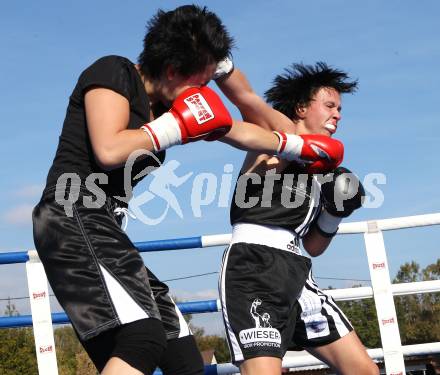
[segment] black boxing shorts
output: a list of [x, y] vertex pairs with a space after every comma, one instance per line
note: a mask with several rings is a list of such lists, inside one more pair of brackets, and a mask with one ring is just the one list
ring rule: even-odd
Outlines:
[[303, 288], [311, 266], [310, 259], [301, 255], [299, 250], [296, 246], [296, 234], [281, 228], [250, 224], [234, 224], [231, 246], [225, 250], [219, 286], [223, 317], [233, 363], [239, 365], [245, 360], [252, 358], [266, 356], [283, 358], [294, 332], [299, 305], [297, 300]]
[[234, 225], [231, 244], [224, 254], [222, 270], [219, 286], [225, 326], [233, 363], [239, 365], [245, 360], [257, 357], [275, 357], [282, 358], [287, 350], [299, 350], [321, 346], [334, 342], [353, 330], [351, 324], [332, 298], [318, 287], [312, 276], [310, 259], [301, 255], [296, 234], [282, 228], [242, 223]]
[[84, 198], [94, 195], [81, 186], [78, 200], [71, 202], [71, 215], [67, 214], [63, 206], [55, 200], [55, 186], [45, 190], [40, 201], [33, 211], [34, 239], [36, 248], [45, 269], [48, 280], [59, 302], [69, 317], [81, 341], [87, 340], [107, 330], [141, 319], [154, 318], [161, 320], [168, 340], [192, 334], [182, 315], [168, 293], [168, 287], [157, 279], [145, 265], [137, 250], [126, 234], [120, 227], [120, 218], [113, 213], [119, 203], [110, 197], [103, 197], [104, 204], [99, 207], [86, 207]]

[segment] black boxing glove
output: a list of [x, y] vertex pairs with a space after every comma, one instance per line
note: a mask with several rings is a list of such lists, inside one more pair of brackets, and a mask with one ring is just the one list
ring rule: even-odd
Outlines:
[[365, 196], [365, 191], [357, 176], [346, 168], [342, 167], [338, 167], [331, 173], [324, 176], [324, 181], [321, 185], [321, 191], [323, 202], [323, 209], [318, 218], [317, 222], [317, 226], [322, 235], [329, 237], [334, 236], [342, 219], [351, 215], [353, 211], [361, 207]]

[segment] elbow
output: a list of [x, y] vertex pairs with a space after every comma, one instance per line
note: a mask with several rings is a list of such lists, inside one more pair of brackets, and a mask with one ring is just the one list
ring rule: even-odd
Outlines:
[[327, 237], [322, 235], [315, 226], [312, 226], [307, 234], [303, 238], [302, 244], [304, 248], [311, 257], [316, 257], [324, 253], [328, 247], [333, 237]]
[[322, 240], [320, 237], [316, 236], [311, 236], [309, 232], [303, 239], [302, 243], [304, 248], [311, 257], [317, 257], [324, 253], [328, 246], [330, 241], [327, 239]]
[[325, 249], [306, 249], [307, 253], [313, 258], [317, 257], [324, 253]]
[[311, 246], [312, 245], [303, 242], [303, 247], [312, 258], [317, 257], [322, 254], [325, 250], [327, 248], [323, 247]]
[[120, 165], [120, 163], [116, 156], [114, 152], [113, 153], [110, 149], [106, 149], [102, 148], [103, 149], [95, 150], [95, 153], [94, 151], [95, 160], [99, 167], [104, 170], [107, 171], [114, 169]]

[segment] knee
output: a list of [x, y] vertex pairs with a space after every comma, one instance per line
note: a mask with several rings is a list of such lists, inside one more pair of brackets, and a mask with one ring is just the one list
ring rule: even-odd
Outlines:
[[380, 373], [379, 369], [376, 363], [370, 359], [371, 360], [364, 361], [356, 371], [356, 375], [379, 375]]

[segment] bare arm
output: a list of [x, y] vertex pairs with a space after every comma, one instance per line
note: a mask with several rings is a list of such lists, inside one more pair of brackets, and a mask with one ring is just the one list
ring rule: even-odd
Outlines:
[[128, 100], [124, 97], [114, 91], [103, 88], [98, 88], [88, 91], [85, 95], [85, 107], [88, 130], [90, 137], [95, 158], [99, 165], [105, 169], [111, 169], [121, 165], [126, 161], [131, 153], [138, 149], [146, 149], [150, 151], [154, 150], [153, 146], [148, 136], [140, 129], [131, 130], [127, 129], [130, 112]]
[[225, 95], [240, 111], [244, 120], [255, 124], [269, 130], [276, 130], [294, 133], [294, 123], [287, 117], [283, 114], [275, 110], [270, 106], [259, 96], [254, 92], [250, 84], [243, 73], [239, 69], [235, 68], [231, 74], [217, 83], [219, 87]]
[[[131, 130], [127, 129], [129, 118], [129, 104], [126, 98], [112, 90], [101, 88], [95, 88], [86, 93], [85, 100], [87, 123], [92, 145], [96, 160], [103, 168], [110, 169], [122, 165], [133, 151], [140, 149], [154, 150], [150, 138], [141, 129]], [[220, 140], [235, 147], [247, 151], [258, 151], [272, 154], [276, 153], [279, 143], [279, 139], [276, 135], [253, 124], [235, 120], [231, 129], [228, 134]]]
[[233, 120], [233, 124], [231, 130], [223, 137], [219, 140], [241, 150], [249, 151], [253, 151], [270, 154], [276, 154], [280, 141], [278, 137], [273, 132], [263, 129], [257, 125], [241, 121]]
[[326, 237], [322, 235], [316, 228], [316, 224], [310, 228], [308, 233], [303, 237], [302, 242], [304, 248], [308, 253], [311, 257], [316, 257], [322, 254], [328, 247], [333, 237]]

